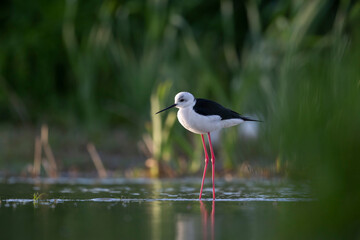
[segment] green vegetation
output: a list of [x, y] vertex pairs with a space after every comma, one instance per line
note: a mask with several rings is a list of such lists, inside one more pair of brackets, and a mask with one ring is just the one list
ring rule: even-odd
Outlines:
[[33, 196], [33, 200], [34, 202], [45, 199], [47, 198], [47, 194], [45, 193], [41, 193], [40, 195], [37, 191], [37, 193], [34, 193]]
[[48, 195], [45, 193], [41, 193], [40, 195], [37, 191], [37, 193], [34, 193], [33, 196], [33, 203], [34, 207], [38, 207], [39, 201], [47, 199]]

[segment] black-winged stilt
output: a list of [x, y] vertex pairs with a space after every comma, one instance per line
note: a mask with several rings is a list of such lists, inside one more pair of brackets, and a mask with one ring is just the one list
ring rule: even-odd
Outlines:
[[209, 144], [211, 153], [212, 171], [213, 199], [215, 199], [215, 186], [214, 182], [215, 164], [215, 158], [211, 140], [210, 133], [220, 129], [237, 125], [245, 121], [260, 121], [242, 116], [236, 112], [226, 108], [219, 104], [213, 101], [194, 97], [190, 92], [180, 92], [175, 97], [175, 103], [172, 105], [156, 113], [157, 114], [174, 107], [179, 108], [177, 115], [178, 120], [184, 128], [194, 133], [201, 135], [205, 156], [205, 163], [199, 199], [201, 199], [206, 171], [209, 158], [206, 147], [204, 138], [204, 134], [208, 135]]

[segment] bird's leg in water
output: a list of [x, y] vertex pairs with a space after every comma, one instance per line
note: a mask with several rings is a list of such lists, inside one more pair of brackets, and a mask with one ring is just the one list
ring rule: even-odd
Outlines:
[[211, 140], [210, 133], [208, 133], [208, 137], [211, 153], [212, 170], [212, 177], [213, 193], [213, 198], [215, 201], [215, 184], [214, 180], [215, 170], [215, 157], [213, 149]]
[[203, 188], [205, 176], [206, 175], [206, 171], [209, 160], [209, 157], [207, 151], [205, 142], [204, 137], [204, 136], [205, 135], [201, 134], [202, 141], [205, 155], [205, 163], [203, 176], [202, 181], [200, 192], [199, 199], [201, 199], [202, 195]]

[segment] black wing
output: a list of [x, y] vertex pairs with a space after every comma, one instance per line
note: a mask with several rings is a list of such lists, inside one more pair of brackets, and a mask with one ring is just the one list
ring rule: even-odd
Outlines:
[[226, 108], [219, 104], [213, 101], [199, 98], [200, 99], [196, 99], [196, 103], [193, 108], [196, 113], [207, 116], [212, 115], [218, 115], [220, 116], [222, 120], [231, 119], [238, 118], [236, 119], [241, 119], [245, 121], [259, 121], [242, 116], [236, 112]]

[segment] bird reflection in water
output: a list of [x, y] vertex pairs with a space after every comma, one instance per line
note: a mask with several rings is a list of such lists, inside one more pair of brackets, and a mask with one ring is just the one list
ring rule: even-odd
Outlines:
[[215, 202], [213, 199], [212, 204], [212, 208], [210, 216], [210, 230], [209, 232], [208, 216], [209, 218], [208, 212], [203, 202], [203, 201], [200, 200], [200, 206], [201, 216], [203, 235], [203, 239], [208, 239], [208, 236], [207, 236], [210, 231], [211, 235], [211, 239], [213, 240], [214, 239], [215, 231], [214, 233], [215, 215]]

